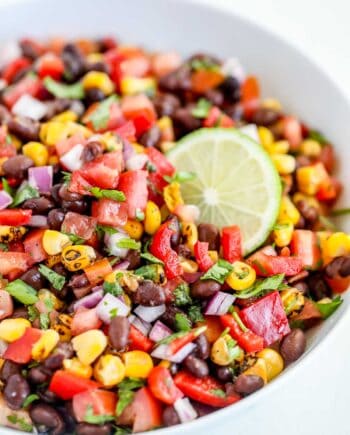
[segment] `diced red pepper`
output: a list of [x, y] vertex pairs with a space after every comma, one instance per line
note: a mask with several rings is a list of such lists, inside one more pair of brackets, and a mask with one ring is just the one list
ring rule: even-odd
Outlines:
[[223, 255], [224, 259], [231, 263], [235, 261], [240, 260], [242, 256], [242, 244], [241, 233], [239, 227], [235, 225], [231, 226], [222, 228], [221, 243], [223, 251]]
[[325, 280], [331, 289], [333, 293], [342, 293], [348, 289], [350, 285], [350, 277], [342, 277], [338, 276], [331, 278], [325, 276]]
[[145, 352], [149, 352], [152, 348], [154, 344], [154, 342], [152, 341], [140, 331], [135, 327], [132, 325], [130, 325], [129, 338], [129, 346], [131, 350], [141, 350]]
[[[152, 165], [156, 168], [156, 172], [155, 173], [160, 175], [162, 177], [166, 175], [169, 176], [175, 175], [174, 174], [176, 170], [172, 163], [167, 159], [165, 155], [155, 148], [154, 147], [150, 147], [145, 150], [145, 151]], [[165, 185], [167, 184], [165, 181]]]
[[213, 266], [214, 262], [210, 256], [209, 255], [208, 251], [209, 243], [207, 242], [203, 242], [197, 241], [195, 245], [194, 246], [194, 253], [198, 266], [201, 271], [205, 272]]
[[4, 210], [0, 210], [0, 225], [4, 225], [17, 226], [24, 225], [28, 224], [31, 218], [32, 214], [32, 210], [16, 209], [6, 209]]
[[301, 123], [295, 117], [291, 116], [287, 116], [283, 118], [283, 135], [288, 141], [292, 150], [294, 150], [298, 149], [299, 145], [300, 145], [303, 138], [302, 135]]
[[32, 264], [40, 262], [45, 260], [49, 256], [43, 248], [42, 240], [45, 229], [36, 229], [31, 231], [25, 238], [24, 243], [24, 251], [30, 256], [30, 260]]
[[3, 356], [4, 360], [10, 360], [16, 363], [21, 364], [27, 364], [32, 358], [32, 348], [35, 343], [39, 340], [42, 334], [41, 330], [34, 328], [27, 328], [22, 336], [18, 339], [9, 344]]
[[256, 334], [261, 337], [263, 337], [265, 346], [268, 346], [281, 338], [290, 332], [290, 329], [287, 317], [284, 310], [283, 304], [278, 291], [275, 291], [270, 293], [240, 311], [240, 317], [246, 326]]
[[11, 84], [13, 79], [19, 72], [24, 70], [30, 66], [30, 60], [24, 57], [20, 57], [14, 60], [5, 67], [2, 73], [2, 78], [9, 84]]
[[98, 389], [100, 385], [96, 382], [89, 379], [83, 378], [64, 370], [57, 370], [54, 374], [51, 380], [49, 387], [49, 391], [53, 392], [59, 397], [64, 400], [68, 400], [72, 399], [75, 395], [89, 390], [93, 390]]
[[183, 397], [183, 393], [177, 388], [169, 371], [166, 367], [157, 366], [153, 368], [148, 377], [148, 381], [149, 387], [153, 395], [158, 399], [164, 403], [170, 405], [174, 404], [175, 401], [180, 398]]
[[48, 76], [56, 80], [60, 80], [64, 71], [64, 64], [61, 58], [55, 54], [49, 53], [43, 56], [37, 60], [37, 71], [40, 78], [44, 78]]
[[248, 262], [256, 271], [257, 275], [262, 276], [270, 276], [283, 273], [287, 276], [293, 276], [299, 273], [303, 268], [303, 263], [301, 259], [297, 257], [290, 257], [273, 255], [269, 255], [265, 254], [263, 250], [259, 250], [248, 258]]
[[314, 270], [320, 268], [322, 264], [322, 260], [321, 251], [319, 246], [317, 237], [316, 233], [310, 230], [294, 230], [290, 246], [292, 254], [301, 259], [304, 268]]
[[105, 276], [113, 272], [112, 266], [111, 265], [107, 258], [103, 258], [101, 259], [96, 261], [91, 265], [83, 269], [90, 283], [91, 284], [95, 285], [103, 280]]
[[120, 176], [118, 187], [120, 191], [124, 192], [126, 199], [126, 203], [128, 207], [128, 215], [131, 219], [135, 219], [136, 215], [138, 211], [143, 211], [146, 207], [148, 196], [147, 179], [148, 173], [144, 170], [135, 170], [123, 172]]
[[156, 119], [156, 113], [152, 102], [145, 94], [139, 94], [141, 95], [136, 95], [124, 97], [121, 104], [122, 112], [126, 119], [133, 121], [136, 131], [137, 137], [146, 131], [155, 123]]
[[340, 194], [342, 189], [342, 185], [341, 184], [338, 180], [332, 177], [330, 177], [326, 182], [322, 183], [317, 192], [316, 196], [318, 200], [323, 202], [332, 203], [338, 198]]
[[99, 389], [95, 389], [93, 390], [88, 390], [74, 395], [72, 402], [73, 410], [75, 418], [79, 422], [83, 422], [90, 407], [92, 408], [92, 412], [94, 416], [114, 416], [117, 402], [117, 397], [115, 393], [111, 391], [107, 391]]

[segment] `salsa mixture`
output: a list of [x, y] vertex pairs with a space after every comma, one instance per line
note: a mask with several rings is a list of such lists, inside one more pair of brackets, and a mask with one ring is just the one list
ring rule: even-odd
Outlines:
[[[305, 330], [329, 317], [342, 302], [340, 294], [350, 283], [350, 237], [334, 227], [328, 216], [346, 211], [333, 209], [342, 187], [332, 173], [335, 165], [332, 143], [293, 115], [286, 114], [277, 99], [261, 99], [257, 77], [247, 75], [237, 59], [221, 60], [206, 54], [196, 54], [183, 61], [176, 52], [152, 53], [135, 46], [126, 46], [109, 37], [97, 40], [76, 40], [52, 39], [45, 43], [26, 38], [3, 49], [0, 86], [0, 176], [0, 336], [1, 424], [24, 431], [53, 434], [102, 435], [138, 432], [185, 423], [232, 404], [262, 388], [302, 355], [306, 347]], [[171, 157], [179, 139], [201, 128], [202, 137], [228, 129], [248, 143], [255, 139], [282, 185], [274, 224], [259, 245], [248, 249], [240, 226], [235, 220], [223, 227], [202, 220], [203, 205], [185, 203], [186, 191], [200, 174], [175, 168]], [[232, 172], [240, 161], [230, 161]], [[203, 163], [212, 156], [202, 155]]]

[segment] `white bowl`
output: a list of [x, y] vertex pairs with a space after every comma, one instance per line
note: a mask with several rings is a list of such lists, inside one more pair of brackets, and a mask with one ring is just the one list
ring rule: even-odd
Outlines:
[[[183, 0], [82, 0], [40, 0], [26, 1], [22, 0], [0, 5], [1, 24], [0, 29], [0, 41], [6, 41], [23, 36], [88, 36], [117, 35], [123, 42], [143, 45], [150, 49], [175, 49], [186, 55], [201, 51], [224, 57], [234, 56], [239, 58], [247, 71], [258, 76], [261, 82], [264, 95], [277, 97], [288, 111], [299, 116], [310, 125], [321, 130], [334, 143], [339, 159], [338, 175], [344, 184], [344, 190], [339, 206], [350, 202], [350, 172], [346, 166], [350, 159], [350, 104], [337, 86], [326, 74], [288, 43], [256, 25], [234, 15], [218, 9]], [[239, 414], [249, 412], [254, 420], [254, 408], [258, 407], [273, 394], [277, 394], [282, 387], [288, 388], [288, 383], [292, 383], [295, 376], [301, 376], [304, 360], [317, 357], [318, 350], [327, 340], [327, 336], [334, 333], [350, 304], [350, 294], [345, 294], [345, 301], [333, 316], [310, 334], [307, 351], [297, 363], [289, 367], [280, 377], [258, 392], [236, 404], [190, 423], [151, 432], [160, 435], [200, 433], [206, 430], [212, 433], [223, 421], [239, 419]], [[344, 230], [350, 231], [350, 221], [343, 220], [340, 224]], [[0, 428], [2, 434], [12, 434], [16, 431]]]

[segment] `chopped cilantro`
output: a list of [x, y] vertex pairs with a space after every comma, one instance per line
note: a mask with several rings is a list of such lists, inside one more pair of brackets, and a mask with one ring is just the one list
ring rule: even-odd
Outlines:
[[14, 414], [7, 416], [7, 420], [11, 423], [18, 426], [20, 429], [26, 432], [32, 432], [33, 428], [33, 425], [29, 423], [23, 418], [21, 418]]
[[106, 281], [103, 283], [103, 287], [104, 293], [109, 293], [113, 295], [114, 296], [119, 296], [123, 294], [123, 290], [121, 286], [118, 282], [115, 282], [111, 283]]
[[222, 285], [224, 283], [227, 277], [232, 270], [232, 265], [228, 262], [224, 260], [220, 260], [210, 268], [200, 279], [203, 280], [208, 280], [210, 279], [218, 282]]
[[323, 134], [316, 130], [310, 130], [309, 133], [308, 137], [318, 142], [322, 145], [328, 144], [329, 142], [325, 136]]
[[40, 274], [44, 276], [52, 285], [56, 290], [61, 290], [64, 286], [66, 281], [65, 277], [57, 273], [46, 266], [42, 264], [39, 265], [39, 270]]
[[39, 399], [39, 396], [36, 394], [29, 394], [31, 395], [27, 396], [22, 405], [22, 408], [25, 408], [29, 406], [34, 401]]
[[96, 415], [93, 413], [93, 409], [91, 405], [87, 405], [86, 412], [84, 417], [84, 421], [91, 424], [103, 424], [110, 421], [114, 421], [115, 419], [116, 418], [112, 415]]
[[146, 253], [141, 253], [141, 258], [142, 258], [150, 262], [151, 263], [155, 264], [164, 265], [164, 262], [160, 260], [156, 257], [150, 253], [148, 252], [144, 252]]
[[29, 305], [27, 309], [28, 313], [28, 318], [30, 322], [34, 322], [39, 316], [40, 313], [39, 312], [37, 308], [33, 305]]
[[172, 176], [171, 177], [166, 175], [162, 177], [165, 178], [163, 179], [169, 183], [175, 182], [182, 183], [186, 182], [191, 181], [196, 178], [196, 174], [192, 172], [182, 171], [178, 171], [180, 172], [177, 172]]
[[133, 391], [129, 390], [119, 390], [118, 393], [118, 400], [116, 408], [116, 415], [119, 417], [127, 406], [132, 402], [135, 394]]
[[109, 311], [110, 317], [111, 319], [117, 316], [118, 310], [118, 308], [113, 308]]
[[72, 175], [70, 172], [62, 171], [61, 172], [63, 175], [62, 179], [63, 183], [67, 185], [68, 184], [70, 183]]
[[320, 312], [324, 320], [325, 319], [326, 319], [332, 315], [343, 302], [343, 300], [338, 294], [338, 296], [334, 298], [331, 302], [324, 303], [320, 302], [316, 302], [315, 304], [317, 308]]
[[175, 316], [175, 327], [177, 331], [189, 331], [191, 328], [191, 322], [188, 317], [184, 314], [182, 313], [176, 313]]
[[193, 70], [197, 71], [204, 70], [213, 71], [217, 71], [219, 67], [219, 65], [207, 57], [205, 57], [201, 59], [200, 58], [196, 58], [191, 61], [190, 66]]
[[38, 198], [40, 197], [38, 190], [30, 185], [31, 184], [25, 184], [19, 188], [16, 193], [12, 202], [11, 207], [15, 207], [27, 200], [27, 199]]
[[75, 234], [71, 233], [67, 233], [61, 232], [64, 234], [69, 237], [70, 240], [73, 244], [78, 245], [83, 244], [85, 243], [85, 239], [82, 238]]
[[40, 328], [44, 330], [46, 330], [48, 329], [50, 325], [50, 321], [48, 313], [40, 313], [39, 316]]
[[141, 247], [141, 242], [138, 242], [131, 238], [130, 238], [127, 237], [122, 239], [117, 242], [117, 247], [122, 248], [134, 250], [139, 250]]
[[90, 193], [94, 196], [99, 199], [102, 198], [107, 198], [115, 201], [119, 201], [120, 202], [125, 201], [125, 194], [121, 191], [116, 190], [102, 189], [98, 187], [93, 187], [90, 189]]
[[98, 104], [97, 108], [88, 116], [87, 120], [92, 122], [93, 126], [95, 130], [99, 130], [104, 128], [107, 126], [110, 115], [110, 107], [113, 103], [118, 101], [118, 97], [116, 95], [112, 95]]
[[225, 398], [226, 397], [226, 393], [221, 389], [211, 389], [213, 390], [209, 390], [209, 394], [210, 393], [216, 396], [221, 398]]
[[189, 286], [187, 283], [183, 282], [175, 289], [173, 293], [175, 297], [175, 305], [180, 306], [186, 305], [192, 303], [192, 300], [190, 296], [190, 291]]
[[269, 277], [265, 279], [256, 281], [253, 286], [243, 291], [236, 294], [236, 297], [240, 299], [247, 299], [253, 297], [265, 295], [266, 291], [286, 289], [286, 285], [282, 283], [284, 279], [284, 274], [276, 274], [276, 275]]
[[212, 106], [212, 103], [206, 99], [204, 98], [200, 98], [202, 99], [199, 99], [196, 105], [192, 110], [192, 115], [196, 118], [205, 118], [207, 117]]
[[158, 265], [156, 264], [149, 264], [151, 265], [146, 265], [139, 268], [134, 271], [135, 275], [142, 277], [145, 279], [148, 279], [154, 281], [156, 280], [158, 273]]
[[84, 90], [83, 86], [81, 82], [77, 82], [73, 84], [66, 84], [56, 81], [50, 77], [46, 77], [43, 82], [46, 89], [53, 95], [58, 98], [77, 99], [83, 99], [85, 94], [84, 95]]
[[191, 321], [194, 323], [200, 322], [204, 320], [204, 318], [202, 314], [200, 305], [194, 304], [190, 306], [187, 313]]
[[2, 186], [4, 191], [6, 192], [11, 196], [13, 196], [14, 192], [14, 189], [10, 187], [10, 186], [7, 179], [3, 177], [1, 181], [2, 181]]

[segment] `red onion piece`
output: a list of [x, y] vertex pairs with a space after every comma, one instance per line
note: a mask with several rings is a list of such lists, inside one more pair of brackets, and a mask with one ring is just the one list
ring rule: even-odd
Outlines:
[[97, 286], [96, 286], [92, 288], [92, 292], [97, 292], [101, 290], [103, 290], [103, 286], [101, 285]]
[[236, 298], [232, 295], [224, 292], [218, 291], [211, 298], [208, 303], [206, 307], [205, 314], [208, 315], [221, 315], [226, 314], [229, 308], [233, 303], [235, 299]]
[[174, 406], [176, 412], [182, 424], [193, 420], [197, 418], [198, 415], [196, 411], [193, 407], [191, 403], [188, 398], [180, 398], [175, 401]]
[[53, 170], [52, 166], [41, 166], [39, 167], [35, 167], [29, 168], [28, 173], [28, 180], [30, 185], [38, 189], [40, 193], [48, 193], [51, 191], [53, 179]]
[[12, 199], [11, 195], [9, 195], [6, 191], [2, 190], [0, 192], [0, 210], [4, 209], [9, 205], [12, 203]]
[[149, 337], [152, 341], [157, 342], [165, 338], [173, 333], [174, 332], [163, 323], [161, 321], [157, 320], [153, 326], [150, 332]]
[[35, 227], [40, 227], [38, 228], [46, 227], [48, 226], [47, 221], [47, 216], [39, 215], [32, 215], [28, 224], [28, 226]]
[[191, 284], [198, 280], [204, 273], [205, 272], [194, 272], [192, 273], [184, 272], [182, 276], [183, 276], [183, 278], [187, 283]]
[[119, 299], [112, 295], [107, 293], [99, 303], [96, 308], [96, 312], [98, 317], [105, 323], [109, 324], [114, 311], [116, 311], [117, 316], [126, 316], [130, 313], [130, 308]]
[[112, 268], [113, 271], [120, 270], [127, 270], [128, 266], [129, 268], [130, 262], [126, 260], [124, 261], [123, 261], [119, 263], [114, 265]]
[[123, 140], [123, 157], [125, 162], [131, 158], [132, 156], [136, 154], [134, 147], [133, 147], [129, 141], [125, 140]]
[[136, 307], [134, 311], [140, 318], [147, 322], [152, 322], [159, 318], [166, 310], [166, 308], [164, 304], [161, 305], [152, 307], [149, 307], [140, 305]]
[[143, 320], [138, 317], [139, 316], [134, 315], [130, 315], [128, 319], [131, 324], [140, 331], [143, 335], [148, 336], [149, 333], [152, 327], [152, 326], [150, 323]]
[[75, 312], [79, 307], [92, 308], [93, 308], [102, 300], [103, 296], [103, 290], [98, 290], [80, 299], [76, 302], [75, 301], [73, 308]]
[[63, 165], [67, 169], [72, 172], [75, 170], [79, 170], [83, 165], [82, 154], [84, 147], [82, 144], [77, 144], [67, 152], [62, 156], [61, 155], [60, 161]]
[[151, 354], [151, 356], [159, 359], [163, 359], [176, 363], [180, 363], [195, 349], [196, 345], [193, 343], [188, 343], [180, 349], [177, 353], [173, 354], [172, 355], [170, 349], [169, 345], [162, 344], [156, 347], [156, 348]]
[[28, 94], [24, 94], [18, 99], [14, 105], [11, 110], [14, 115], [28, 117], [34, 120], [40, 120], [47, 112], [47, 106], [39, 100], [35, 98]]
[[126, 248], [122, 248], [118, 247], [118, 242], [125, 239], [129, 239], [130, 238], [126, 233], [122, 232], [116, 232], [118, 233], [110, 234], [105, 234], [104, 239], [105, 244], [111, 255], [116, 256], [121, 258], [125, 258], [127, 255], [129, 251], [130, 250]]

